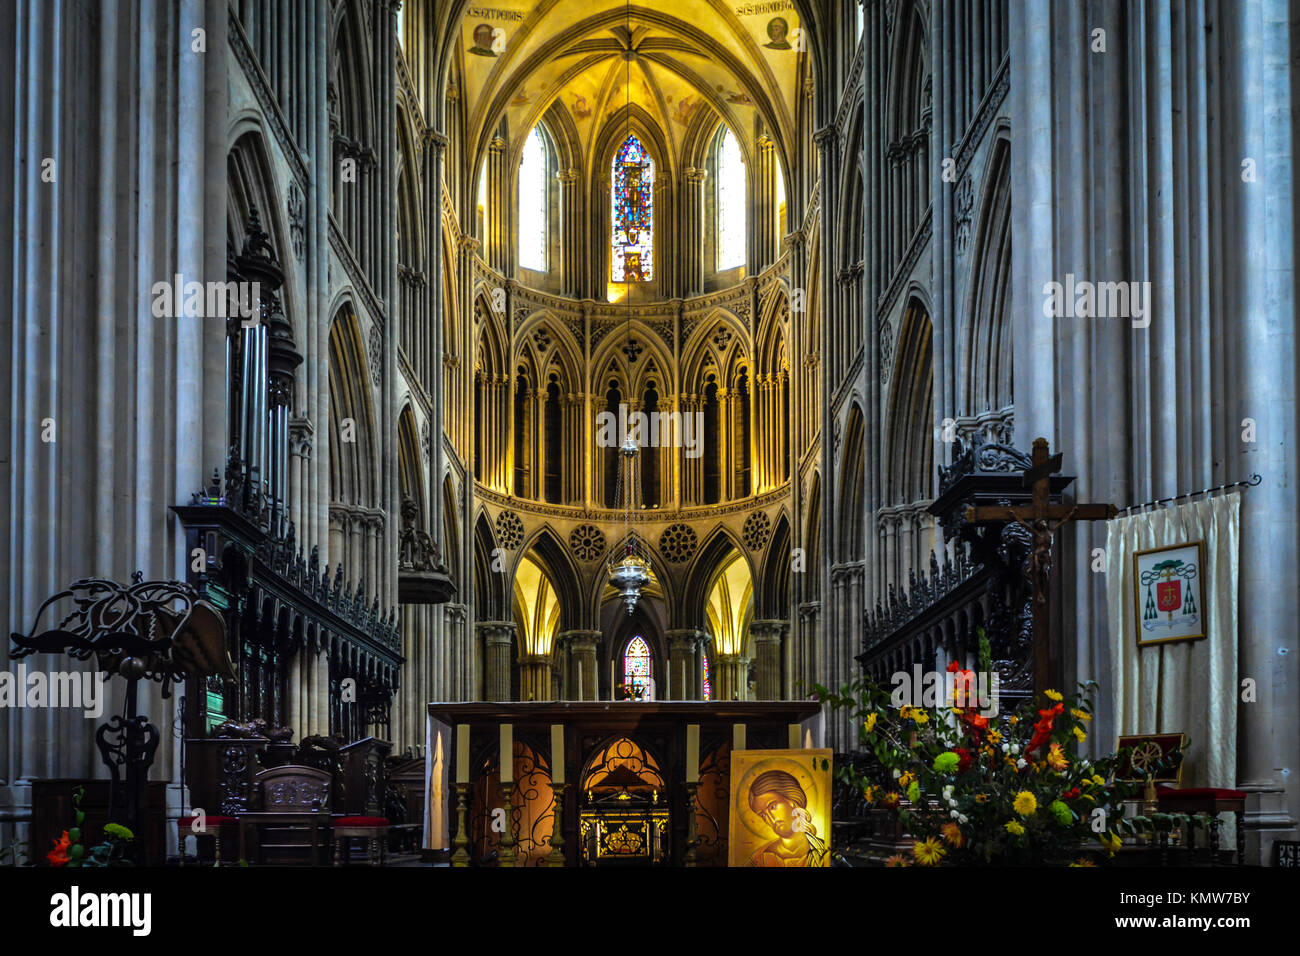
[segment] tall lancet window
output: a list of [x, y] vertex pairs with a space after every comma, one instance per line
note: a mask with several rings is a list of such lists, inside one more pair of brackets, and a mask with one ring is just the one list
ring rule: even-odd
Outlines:
[[614, 158], [611, 171], [612, 187], [612, 281], [616, 283], [650, 281], [653, 276], [653, 212], [654, 163], [636, 135], [629, 135]]
[[548, 219], [547, 210], [548, 186], [546, 171], [546, 147], [540, 127], [534, 127], [524, 146], [518, 177], [518, 245], [520, 266], [542, 272], [547, 271]]
[[729, 128], [724, 128], [718, 151], [717, 204], [717, 272], [744, 265], [746, 257], [746, 171], [738, 140]]
[[642, 637], [638, 635], [630, 641], [624, 654], [624, 682], [627, 696], [642, 699], [652, 699], [650, 695], [651, 667], [651, 657], [649, 647]]

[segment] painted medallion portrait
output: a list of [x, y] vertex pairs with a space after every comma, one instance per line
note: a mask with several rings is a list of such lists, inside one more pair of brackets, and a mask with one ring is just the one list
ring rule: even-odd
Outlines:
[[729, 865], [765, 867], [829, 867], [831, 768], [831, 750], [805, 750], [735, 751], [731, 757], [730, 786]]

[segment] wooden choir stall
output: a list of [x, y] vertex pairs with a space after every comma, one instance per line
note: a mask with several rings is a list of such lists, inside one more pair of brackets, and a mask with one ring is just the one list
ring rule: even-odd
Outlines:
[[[714, 702], [521, 702], [429, 704], [427, 848], [434, 858], [465, 866], [726, 866], [727, 854], [730, 755], [734, 749], [777, 750], [819, 743], [819, 706], [815, 701]], [[501, 753], [513, 755], [503, 774]]]

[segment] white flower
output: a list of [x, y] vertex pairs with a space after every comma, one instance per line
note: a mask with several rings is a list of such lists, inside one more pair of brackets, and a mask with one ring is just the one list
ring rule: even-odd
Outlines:
[[951, 797], [947, 797], [946, 800], [950, 807], [957, 807], [957, 801]]
[[1010, 753], [1014, 755], [1019, 755], [1021, 749], [1019, 744], [1012, 744]]
[[959, 819], [961, 816], [957, 810], [953, 810], [949, 812], [953, 819]]
[[946, 785], [942, 790], [942, 792], [944, 799], [950, 799], [953, 791], [953, 785]]
[[1016, 762], [1017, 769], [1024, 769], [1027, 765], [1027, 761], [1023, 758], [1018, 758]]
[[893, 778], [898, 780], [901, 776], [901, 772], [897, 767], [893, 771]]
[[1009, 752], [1010, 746], [1009, 744], [1005, 742], [1001, 744], [1001, 750], [1005, 753]]
[[968, 817], [964, 814], [958, 814], [958, 820], [960, 824], [964, 825], [968, 823]]

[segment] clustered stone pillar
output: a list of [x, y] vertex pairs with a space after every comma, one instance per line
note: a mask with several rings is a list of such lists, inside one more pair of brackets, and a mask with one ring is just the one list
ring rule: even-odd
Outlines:
[[[697, 629], [690, 628], [669, 630], [666, 634], [669, 648], [669, 672], [671, 680], [671, 700], [698, 700], [703, 699], [701, 657], [701, 653], [708, 640], [707, 634]], [[667, 693], [669, 681], [660, 681], [659, 685]]]
[[680, 287], [682, 296], [702, 293], [703, 289], [704, 261], [703, 225], [703, 185], [706, 178], [706, 170], [688, 166], [683, 175], [680, 234], [681, 238], [679, 247], [681, 264]]
[[777, 183], [777, 166], [774, 140], [765, 134], [757, 139], [757, 159], [754, 182], [755, 192], [753, 207], [755, 218], [752, 234], [753, 248], [752, 273], [756, 275], [776, 261], [777, 253], [778, 226]]
[[569, 168], [557, 174], [561, 191], [560, 216], [563, 227], [561, 231], [561, 287], [563, 295], [577, 298], [582, 295], [585, 285], [583, 276], [587, 258], [584, 249], [581, 208], [579, 201], [579, 171], [575, 168]]
[[486, 670], [485, 679], [485, 698], [490, 701], [511, 701], [511, 652], [516, 626], [513, 622], [488, 622], [478, 623], [477, 628], [485, 647]]
[[601, 634], [598, 630], [578, 630], [563, 631], [555, 640], [567, 648], [567, 681], [562, 692], [566, 700], [598, 700], [597, 645]]
[[542, 654], [527, 654], [520, 657], [521, 676], [520, 685], [520, 699], [524, 701], [541, 701], [550, 700], [552, 691], [551, 656]]
[[487, 161], [486, 250], [489, 266], [505, 275], [510, 258], [509, 254], [508, 227], [509, 218], [508, 189], [509, 174], [506, 168], [506, 141], [499, 136], [493, 138], [489, 147]]
[[781, 662], [782, 640], [786, 622], [781, 620], [756, 620], [751, 622], [750, 631], [754, 638], [756, 648], [757, 670], [756, 698], [760, 700], [776, 700], [781, 698], [782, 660]]
[[748, 688], [748, 672], [751, 659], [740, 654], [723, 654], [717, 656], [716, 669], [716, 681], [714, 681], [714, 699], [721, 701], [741, 701], [749, 699]]

